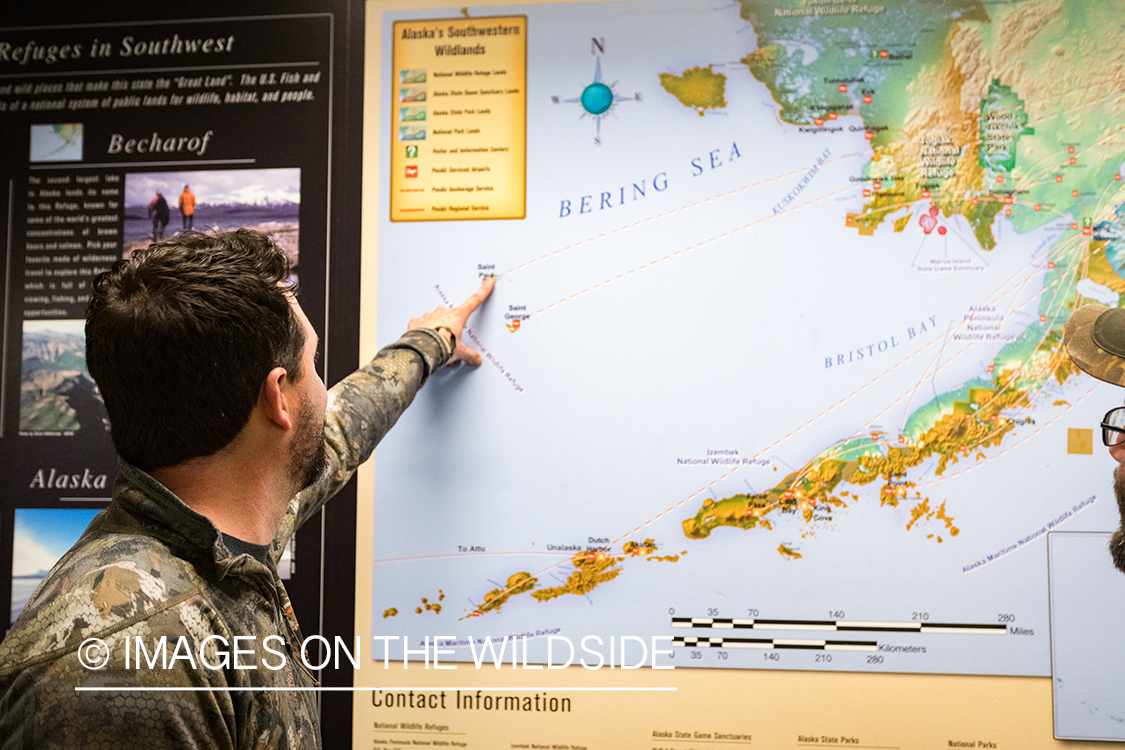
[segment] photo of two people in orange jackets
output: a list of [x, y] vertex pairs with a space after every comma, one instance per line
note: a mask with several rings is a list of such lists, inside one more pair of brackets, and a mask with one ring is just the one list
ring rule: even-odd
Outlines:
[[[164, 238], [164, 231], [170, 219], [170, 209], [167, 201], [160, 190], [156, 190], [154, 199], [149, 203], [148, 214], [153, 226], [152, 241], [157, 241]], [[191, 191], [189, 185], [185, 185], [183, 191], [179, 196], [178, 205], [182, 220], [182, 230], [192, 230], [196, 201], [196, 197]]]

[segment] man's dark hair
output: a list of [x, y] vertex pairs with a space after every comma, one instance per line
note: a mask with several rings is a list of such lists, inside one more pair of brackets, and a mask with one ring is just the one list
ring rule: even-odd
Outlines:
[[283, 366], [292, 380], [300, 380], [305, 333], [290, 304], [296, 285], [288, 282], [290, 268], [287, 256], [264, 234], [242, 229], [216, 236], [187, 231], [136, 253], [95, 278], [85, 326], [88, 368], [100, 389], [110, 421], [112, 438], [118, 455], [147, 472], [213, 454], [230, 443], [247, 423], [269, 371]]

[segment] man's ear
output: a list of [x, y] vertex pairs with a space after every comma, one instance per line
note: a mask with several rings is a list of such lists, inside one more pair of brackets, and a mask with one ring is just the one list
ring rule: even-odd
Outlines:
[[293, 428], [296, 412], [294, 408], [296, 404], [291, 396], [287, 396], [289, 377], [286, 369], [282, 367], [275, 367], [268, 374], [263, 384], [259, 398], [259, 406], [266, 418], [273, 422], [283, 429], [288, 431]]

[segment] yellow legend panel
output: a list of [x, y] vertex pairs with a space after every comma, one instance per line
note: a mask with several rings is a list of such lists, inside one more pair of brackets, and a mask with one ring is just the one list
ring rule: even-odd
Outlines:
[[526, 94], [527, 16], [507, 16], [404, 21], [393, 23], [392, 139], [390, 194], [390, 220], [417, 221], [524, 218], [526, 211]]

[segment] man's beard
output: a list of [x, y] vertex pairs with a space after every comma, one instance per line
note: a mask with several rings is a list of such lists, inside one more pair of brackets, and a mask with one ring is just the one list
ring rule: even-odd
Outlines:
[[290, 446], [290, 459], [289, 466], [290, 476], [300, 491], [314, 484], [328, 466], [328, 459], [324, 433], [324, 421], [323, 416], [318, 417], [311, 400], [306, 398], [302, 402], [299, 409], [297, 431]]
[[1109, 548], [1115, 566], [1125, 574], [1125, 475], [1119, 466], [1114, 472], [1114, 489], [1122, 524], [1110, 539]]

